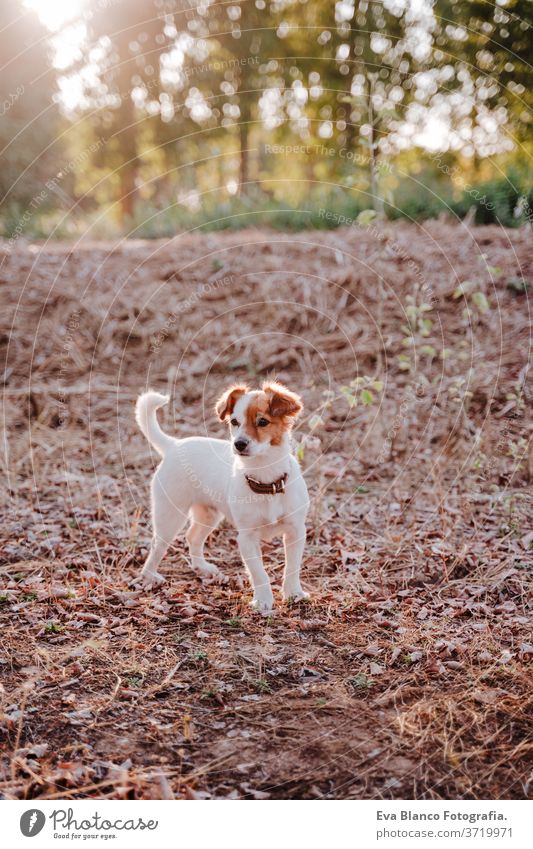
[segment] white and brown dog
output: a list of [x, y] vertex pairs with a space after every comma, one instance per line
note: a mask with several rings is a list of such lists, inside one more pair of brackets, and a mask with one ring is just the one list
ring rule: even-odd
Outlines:
[[295, 419], [302, 410], [301, 398], [278, 383], [266, 382], [259, 391], [243, 385], [232, 386], [219, 399], [215, 408], [220, 420], [230, 420], [230, 441], [196, 436], [178, 439], [163, 433], [157, 420], [156, 410], [168, 402], [169, 397], [155, 392], [144, 393], [137, 399], [136, 418], [141, 431], [163, 458], [152, 480], [152, 506], [153, 538], [150, 552], [141, 574], [144, 584], [155, 584], [164, 580], [157, 569], [169, 546], [190, 518], [190, 525], [186, 534], [193, 568], [203, 575], [220, 576], [218, 568], [204, 560], [204, 542], [224, 516], [237, 528], [239, 549], [253, 588], [253, 607], [263, 613], [270, 613], [273, 603], [273, 593], [262, 560], [261, 541], [283, 536], [285, 555], [283, 594], [285, 599], [301, 599], [307, 596], [300, 585], [300, 569], [306, 535], [305, 520], [309, 505], [307, 489], [297, 461], [291, 453], [290, 432]]

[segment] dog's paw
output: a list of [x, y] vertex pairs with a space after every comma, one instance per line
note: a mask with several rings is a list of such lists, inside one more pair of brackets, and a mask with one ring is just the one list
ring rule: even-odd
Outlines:
[[259, 597], [255, 596], [250, 604], [252, 610], [259, 613], [264, 616], [268, 616], [272, 613], [273, 603], [273, 598], [267, 596], [263, 597]]
[[297, 588], [299, 589], [287, 591], [283, 590], [283, 597], [286, 602], [291, 604], [293, 603], [304, 602], [310, 600], [310, 594], [306, 592], [301, 588]]
[[194, 568], [201, 577], [215, 580], [221, 583], [226, 583], [228, 580], [227, 576], [219, 570], [217, 566], [207, 561], [203, 560], [201, 564], [196, 564]]
[[149, 589], [156, 588], [166, 581], [165, 580], [164, 576], [157, 572], [144, 573], [146, 574], [141, 573], [131, 584], [132, 586], [140, 588]]

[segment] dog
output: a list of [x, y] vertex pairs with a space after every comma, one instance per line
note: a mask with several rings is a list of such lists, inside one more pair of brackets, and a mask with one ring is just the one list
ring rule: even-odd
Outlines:
[[296, 458], [291, 454], [290, 435], [293, 424], [303, 408], [301, 398], [278, 382], [265, 382], [260, 390], [251, 390], [247, 385], [233, 385], [222, 394], [214, 407], [219, 419], [229, 423], [229, 441], [197, 436], [177, 439], [162, 431], [155, 412], [169, 401], [169, 396], [150, 391], [141, 395], [136, 402], [136, 420], [143, 434], [163, 459], [152, 480], [151, 494], [153, 537], [149, 555], [138, 580], [148, 587], [164, 581], [157, 569], [172, 541], [190, 519], [186, 535], [193, 569], [203, 576], [223, 577], [218, 568], [204, 559], [204, 542], [224, 517], [235, 526], [240, 553], [253, 589], [252, 608], [263, 614], [269, 614], [273, 606], [273, 593], [262, 559], [261, 542], [282, 535], [284, 544], [285, 560], [282, 589], [284, 599], [297, 601], [309, 597], [300, 585], [300, 570], [306, 535], [305, 521], [309, 506], [308, 492]]

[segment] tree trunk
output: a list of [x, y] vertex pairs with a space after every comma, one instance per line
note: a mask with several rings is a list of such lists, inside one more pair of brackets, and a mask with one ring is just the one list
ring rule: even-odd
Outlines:
[[135, 211], [136, 197], [136, 178], [137, 168], [134, 162], [128, 162], [128, 164], [123, 165], [120, 174], [120, 209], [121, 223], [126, 224], [133, 216]]
[[248, 146], [249, 134], [248, 115], [241, 115], [241, 122], [239, 126], [239, 136], [240, 150], [239, 154], [240, 158], [239, 163], [239, 184], [238, 191], [240, 195], [246, 192], [247, 186], [249, 179], [249, 157]]
[[135, 210], [137, 191], [136, 183], [139, 167], [137, 134], [134, 126], [135, 118], [135, 108], [130, 96], [125, 95], [117, 115], [119, 123], [119, 129], [117, 133], [117, 141], [119, 146], [121, 166], [120, 171], [120, 204], [122, 224], [126, 224], [133, 215]]
[[369, 85], [368, 114], [370, 129], [370, 143], [369, 147], [370, 161], [370, 169], [371, 191], [374, 210], [379, 218], [383, 219], [385, 216], [383, 200], [380, 195], [379, 190], [378, 157], [376, 137], [376, 130], [378, 122], [374, 113], [372, 100], [374, 87], [373, 74], [368, 74]]
[[131, 96], [132, 76], [135, 72], [135, 66], [129, 48], [130, 33], [126, 28], [117, 36], [117, 49], [120, 60], [118, 64], [118, 83], [121, 100], [120, 105], [114, 114], [114, 134], [119, 153], [120, 165], [119, 174], [121, 223], [125, 226], [134, 214], [136, 199], [136, 180], [139, 168], [137, 128], [135, 124], [135, 107]]

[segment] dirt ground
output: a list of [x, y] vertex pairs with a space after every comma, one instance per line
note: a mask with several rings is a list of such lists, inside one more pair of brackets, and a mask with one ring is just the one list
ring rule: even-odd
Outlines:
[[[265, 230], [185, 235], [159, 242], [0, 245], [1, 367], [4, 372], [2, 460], [5, 472], [0, 539], [0, 791], [5, 798], [523, 798], [533, 796], [532, 596], [531, 446], [530, 313], [533, 249], [531, 232], [430, 222], [423, 225], [392, 224], [286, 235]], [[173, 433], [225, 435], [212, 408], [224, 385], [243, 378], [253, 384], [273, 374], [303, 395], [306, 409], [294, 434], [312, 497], [303, 578], [312, 600], [288, 608], [280, 600], [281, 545], [265, 545], [266, 561], [276, 586], [277, 612], [265, 620], [249, 610], [250, 594], [231, 527], [224, 525], [208, 540], [209, 557], [229, 576], [227, 584], [203, 583], [188, 567], [182, 538], [161, 566], [168, 582], [155, 591], [131, 589], [149, 542], [148, 486], [157, 459], [133, 422], [136, 394], [147, 387], [171, 392], [172, 401], [160, 420]]]

